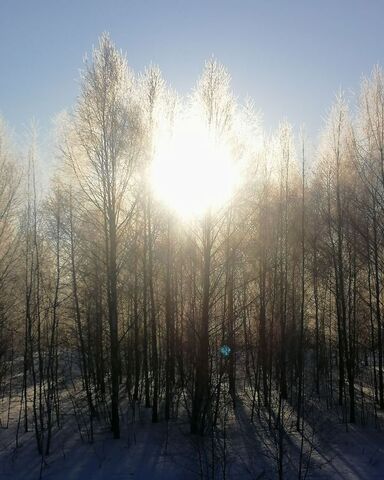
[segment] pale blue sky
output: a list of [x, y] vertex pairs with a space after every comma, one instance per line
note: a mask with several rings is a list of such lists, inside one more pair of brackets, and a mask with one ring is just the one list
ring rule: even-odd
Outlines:
[[206, 59], [213, 54], [228, 67], [233, 79], [233, 88], [239, 99], [249, 94], [263, 112], [266, 129], [275, 128], [280, 120], [286, 118], [296, 126], [305, 123], [312, 138], [316, 136], [323, 118], [340, 87], [356, 91], [363, 73], [368, 74], [375, 63], [384, 64], [384, 1], [369, 0], [128, 0], [0, 0], [0, 112], [19, 135], [34, 116], [39, 123], [44, 137], [49, 128], [52, 117], [58, 112], [73, 105], [78, 91], [78, 73], [85, 52], [90, 52], [101, 32], [109, 31], [117, 46], [126, 52], [130, 64], [137, 72], [152, 61], [159, 65], [170, 84], [183, 93], [192, 89]]

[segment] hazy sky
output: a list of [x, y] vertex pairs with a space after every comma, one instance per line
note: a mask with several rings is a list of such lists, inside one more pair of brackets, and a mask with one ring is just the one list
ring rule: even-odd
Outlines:
[[0, 0], [0, 112], [19, 135], [33, 116], [39, 121], [43, 135], [48, 131], [52, 117], [58, 112], [74, 103], [78, 90], [78, 73], [84, 54], [90, 51], [102, 31], [109, 31], [117, 46], [127, 53], [128, 61], [136, 72], [151, 62], [159, 64], [166, 79], [180, 92], [188, 92], [193, 86], [207, 58], [214, 54], [231, 72], [235, 94], [240, 98], [250, 95], [263, 112], [266, 129], [275, 128], [280, 120], [286, 118], [296, 126], [305, 123], [311, 136], [315, 137], [338, 88], [357, 91], [362, 74], [368, 74], [375, 63], [384, 64], [384, 1], [362, 0], [150, 0]]

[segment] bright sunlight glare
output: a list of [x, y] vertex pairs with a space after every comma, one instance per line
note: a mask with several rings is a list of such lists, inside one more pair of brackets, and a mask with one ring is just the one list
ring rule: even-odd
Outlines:
[[232, 158], [228, 145], [213, 139], [202, 123], [189, 119], [179, 123], [172, 136], [160, 135], [150, 173], [150, 183], [155, 196], [169, 208], [185, 219], [200, 216], [209, 210], [216, 210], [225, 204], [232, 196], [239, 179], [239, 175]]

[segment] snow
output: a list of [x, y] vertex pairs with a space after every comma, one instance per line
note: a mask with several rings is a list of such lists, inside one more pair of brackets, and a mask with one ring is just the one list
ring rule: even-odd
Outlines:
[[1, 430], [0, 473], [0, 479], [36, 479], [40, 477], [40, 469], [42, 468], [41, 478], [54, 480], [83, 479], [152, 479], [157, 480], [182, 478], [186, 480], [196, 478], [195, 472], [187, 471], [191, 466], [188, 462], [188, 444], [176, 428], [171, 428], [170, 432], [174, 440], [166, 445], [166, 424], [153, 425], [149, 424], [143, 424], [134, 429], [123, 428], [121, 440], [113, 440], [109, 431], [98, 431], [92, 444], [81, 440], [78, 432], [66, 427], [56, 433], [53, 439], [53, 450], [42, 466], [40, 456], [37, 453], [34, 432], [29, 432], [21, 436], [21, 447], [16, 449], [9, 430]]
[[[51, 454], [42, 460], [37, 452], [31, 413], [29, 431], [25, 433], [21, 424], [19, 435], [19, 446], [15, 443], [16, 429], [20, 406], [20, 393], [15, 385], [11, 403], [9, 427], [5, 429], [9, 399], [4, 395], [0, 407], [0, 480], [35, 480], [41, 478], [49, 480], [90, 479], [101, 480], [140, 479], [144, 480], [241, 479], [277, 479], [278, 441], [278, 429], [275, 424], [276, 410], [272, 412], [270, 423], [266, 409], [255, 410], [253, 423], [251, 417], [252, 391], [239, 395], [234, 411], [228, 396], [220, 411], [220, 417], [217, 428], [209, 435], [204, 438], [190, 435], [187, 416], [180, 407], [179, 417], [167, 423], [163, 419], [157, 424], [151, 424], [151, 411], [136, 403], [134, 416], [132, 406], [125, 399], [122, 391], [121, 414], [121, 439], [113, 440], [107, 421], [101, 418], [94, 421], [94, 442], [89, 444], [87, 433], [87, 416], [79, 414], [84, 398], [74, 382], [71, 391], [62, 392], [61, 414], [62, 418], [62, 428], [54, 427]], [[310, 461], [306, 478], [316, 480], [335, 479], [358, 480], [384, 479], [384, 434], [381, 429], [383, 412], [375, 419], [367, 408], [363, 425], [359, 409], [356, 414], [360, 422], [353, 426], [344, 422], [345, 415], [337, 405], [328, 405], [325, 399], [316, 398], [306, 400], [305, 421], [305, 439], [303, 444], [304, 460], [302, 474], [304, 479], [308, 457]], [[295, 416], [289, 402], [284, 402], [284, 479], [298, 479], [298, 468], [301, 445], [301, 435], [295, 430]], [[75, 415], [71, 397], [76, 396], [77, 406]]]

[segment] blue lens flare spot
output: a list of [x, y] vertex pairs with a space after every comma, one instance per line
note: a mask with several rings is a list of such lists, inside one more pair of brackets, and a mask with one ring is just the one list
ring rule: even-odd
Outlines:
[[227, 357], [229, 356], [231, 352], [231, 348], [227, 345], [224, 345], [220, 347], [220, 353], [221, 353], [223, 357]]

